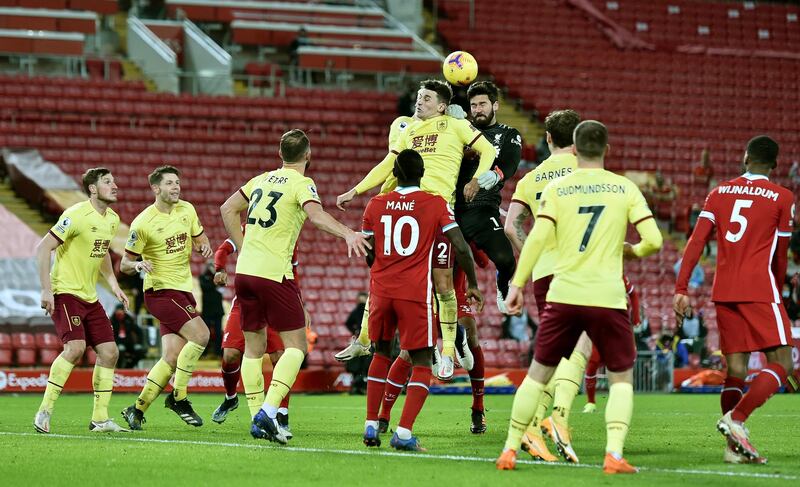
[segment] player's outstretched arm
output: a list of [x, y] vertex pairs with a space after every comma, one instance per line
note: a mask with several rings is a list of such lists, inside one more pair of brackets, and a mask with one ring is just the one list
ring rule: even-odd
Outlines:
[[515, 250], [520, 253], [527, 237], [524, 227], [525, 223], [532, 215], [528, 207], [516, 201], [512, 201], [505, 219], [504, 229], [505, 233]]
[[226, 230], [235, 248], [240, 249], [244, 238], [241, 226], [240, 214], [247, 208], [248, 202], [241, 190], [237, 190], [221, 205], [220, 210], [223, 222]]
[[386, 179], [390, 176], [397, 156], [397, 152], [393, 150], [386, 155], [384, 159], [367, 174], [367, 176], [353, 188], [347, 192], [338, 196], [336, 206], [344, 212], [346, 203], [352, 200], [356, 195], [361, 194], [371, 189], [384, 183]]
[[468, 282], [467, 297], [475, 300], [478, 312], [482, 312], [484, 304], [484, 299], [478, 288], [477, 279], [475, 272], [473, 256], [470, 247], [466, 242], [461, 231], [457, 226], [446, 231], [445, 235], [451, 242], [456, 255], [456, 260], [460, 268], [464, 270]]
[[54, 300], [50, 276], [51, 260], [51, 253], [61, 244], [51, 233], [47, 233], [36, 246], [36, 257], [39, 276], [41, 287], [41, 306], [48, 315], [52, 314], [54, 307]]
[[348, 258], [354, 254], [359, 257], [366, 256], [368, 251], [371, 247], [363, 233], [353, 231], [341, 223], [325, 211], [320, 203], [312, 200], [302, 207], [315, 227], [325, 232], [345, 240], [348, 248]]

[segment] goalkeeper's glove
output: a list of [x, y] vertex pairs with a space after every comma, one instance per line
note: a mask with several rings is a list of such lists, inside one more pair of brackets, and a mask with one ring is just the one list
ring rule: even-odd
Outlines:
[[458, 119], [466, 119], [466, 113], [460, 105], [452, 104], [447, 107], [445, 114], [451, 117]]
[[478, 184], [481, 189], [488, 190], [492, 188], [498, 184], [502, 179], [502, 171], [498, 168], [493, 169], [485, 172], [478, 177]]

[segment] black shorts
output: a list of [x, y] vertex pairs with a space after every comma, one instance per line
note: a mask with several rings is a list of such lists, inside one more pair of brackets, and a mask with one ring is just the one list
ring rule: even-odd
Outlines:
[[468, 209], [456, 214], [457, 222], [466, 240], [474, 242], [481, 248], [485, 248], [484, 243], [492, 240], [496, 238], [501, 238], [507, 240], [500, 217], [499, 209], [489, 206]]

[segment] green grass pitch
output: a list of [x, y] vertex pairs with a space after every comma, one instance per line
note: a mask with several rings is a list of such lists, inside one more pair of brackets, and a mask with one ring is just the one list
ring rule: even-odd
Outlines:
[[[292, 398], [290, 418], [295, 437], [286, 448], [250, 438], [245, 400], [240, 394], [240, 406], [222, 426], [211, 422], [210, 415], [223, 396], [197, 393], [190, 398], [206, 423], [200, 428], [189, 427], [162, 406], [164, 395], [148, 410], [145, 431], [115, 435], [90, 433], [91, 394], [64, 394], [56, 404], [49, 436], [35, 433], [31, 423], [41, 398], [40, 394], [0, 395], [0, 485], [12, 486], [101, 485], [112, 487], [127, 485], [371, 485], [559, 485], [726, 485], [800, 485], [800, 396], [776, 395], [748, 421], [754, 443], [769, 460], [768, 465], [727, 465], [722, 462], [723, 439], [714, 428], [719, 415], [717, 395], [637, 395], [633, 423], [626, 447], [626, 457], [643, 471], [634, 476], [607, 476], [600, 471], [606, 438], [602, 412], [582, 415], [583, 395], [576, 398], [572, 421], [574, 446], [583, 463], [579, 466], [534, 464], [524, 452], [515, 472], [496, 472], [493, 462], [503, 446], [512, 396], [486, 396], [488, 434], [469, 434], [469, 396], [430, 396], [414, 428], [428, 452], [411, 454], [392, 450], [385, 435], [383, 447], [368, 450], [361, 442], [365, 400], [364, 396], [330, 395], [296, 395]], [[109, 412], [123, 425], [119, 411], [133, 402], [134, 394], [114, 394]], [[394, 428], [402, 406], [402, 398], [395, 407]], [[599, 397], [601, 411], [606, 399]]]

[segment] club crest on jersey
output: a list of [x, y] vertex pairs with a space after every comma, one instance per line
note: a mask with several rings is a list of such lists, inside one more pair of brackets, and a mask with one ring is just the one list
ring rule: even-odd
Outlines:
[[70, 319], [72, 326], [76, 326], [76, 327], [81, 325], [81, 320], [80, 316], [71, 316]]
[[181, 219], [181, 221], [184, 225], [188, 225], [189, 223], [188, 217], [187, 216], [183, 216]]
[[445, 120], [441, 120], [437, 122], [437, 130], [441, 132], [441, 131], [445, 131], [447, 128], [447, 121]]

